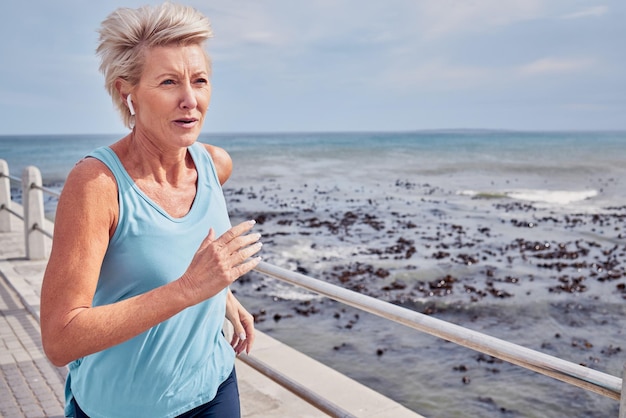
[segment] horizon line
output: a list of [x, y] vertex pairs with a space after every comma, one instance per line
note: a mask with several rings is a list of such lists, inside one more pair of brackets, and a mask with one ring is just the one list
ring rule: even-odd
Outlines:
[[[303, 130], [283, 131], [233, 131], [213, 132], [201, 131], [198, 137], [216, 135], [223, 135], [227, 136], [236, 135], [275, 135], [320, 134], [387, 134], [445, 132], [471, 133], [490, 132], [513, 133], [626, 133], [626, 128], [612, 129], [574, 129], [570, 128], [548, 129], [525, 129], [503, 128], [430, 128], [426, 129], [409, 129], [387, 130], [313, 130], [307, 131]], [[129, 133], [117, 132], [103, 133], [19, 133], [15, 134], [9, 133], [0, 133], [0, 137], [53, 136], [79, 136], [83, 135], [96, 136], [124, 136]]]

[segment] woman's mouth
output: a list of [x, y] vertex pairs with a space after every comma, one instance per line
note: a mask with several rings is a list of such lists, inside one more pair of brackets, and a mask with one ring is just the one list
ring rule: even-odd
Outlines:
[[190, 127], [195, 126], [195, 125], [198, 121], [198, 119], [192, 118], [182, 118], [174, 121], [178, 126], [185, 127]]

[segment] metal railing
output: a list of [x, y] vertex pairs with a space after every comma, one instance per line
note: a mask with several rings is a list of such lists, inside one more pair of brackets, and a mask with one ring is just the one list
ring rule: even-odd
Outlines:
[[16, 177], [9, 175], [8, 166], [4, 160], [0, 160], [0, 231], [4, 232], [12, 230], [11, 225], [11, 219], [10, 215], [12, 215], [23, 220], [22, 213], [12, 209], [12, 205], [10, 181], [21, 182], [21, 178]]
[[330, 298], [342, 303], [457, 344], [506, 361], [616, 400], [621, 400], [623, 379], [521, 346], [414, 311], [322, 281], [263, 262], [255, 270], [270, 276]]
[[260, 373], [272, 380], [315, 407], [319, 410], [333, 417], [350, 418], [354, 418], [354, 415], [295, 381], [287, 376], [272, 368], [252, 355], [238, 357], [239, 360], [256, 370]]
[[[24, 167], [21, 179], [10, 175], [8, 164], [4, 160], [0, 160], [0, 232], [14, 231], [15, 227], [12, 216], [23, 219], [26, 259], [44, 259], [48, 257], [49, 242], [45, 241], [52, 238], [52, 231], [45, 225], [50, 222], [45, 219], [43, 192], [58, 198], [60, 194], [52, 190], [43, 187], [40, 170], [34, 166]], [[11, 181], [21, 183], [22, 201], [21, 212], [19, 205], [13, 203], [11, 197]]]
[[[601, 372], [503, 340], [368, 296], [325, 282], [263, 262], [254, 270], [269, 276], [335, 300], [339, 302], [417, 330], [497, 358], [598, 394], [620, 401], [619, 418], [626, 418], [626, 364], [623, 369], [622, 378]], [[30, 249], [32, 232], [38, 231], [40, 237], [53, 236], [38, 225], [43, 225], [43, 201], [40, 193], [45, 192], [59, 195], [55, 192], [44, 189], [41, 185], [41, 176], [37, 168], [32, 166], [24, 169], [22, 184], [24, 208], [24, 226], [28, 259], [39, 255], [39, 248]], [[251, 356], [246, 363], [318, 408], [332, 416], [350, 416], [346, 411], [320, 397]], [[10, 179], [16, 181], [21, 180], [10, 176], [5, 162], [0, 159], [0, 233], [8, 215], [21, 216], [11, 208], [10, 191], [6, 191]], [[32, 220], [36, 217], [41, 213], [41, 221]], [[30, 208], [35, 204], [39, 208]]]

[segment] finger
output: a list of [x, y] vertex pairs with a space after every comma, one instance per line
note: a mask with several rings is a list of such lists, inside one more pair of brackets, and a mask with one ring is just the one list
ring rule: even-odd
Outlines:
[[246, 334], [246, 353], [249, 354], [252, 349], [254, 343], [255, 337], [254, 327], [250, 325], [249, 329]]
[[249, 354], [250, 350], [249, 340], [245, 340], [243, 346], [241, 348], [241, 352], [246, 352], [246, 354]]
[[240, 340], [236, 347], [235, 346], [235, 351], [236, 355], [239, 355], [243, 352], [248, 350], [246, 350], [247, 345], [247, 341], [245, 340]]
[[230, 320], [230, 321], [233, 326], [233, 334], [231, 340], [231, 345], [234, 347], [240, 339], [241, 340], [246, 340], [246, 330], [245, 330], [243, 325], [240, 321], [239, 319], [232, 319], [234, 320]]
[[218, 240], [221, 244], [225, 245], [229, 243], [236, 238], [242, 235], [252, 229], [257, 222], [254, 220], [248, 220], [250, 221], [245, 221], [231, 228], [218, 238]]
[[245, 332], [239, 332], [241, 333], [234, 332], [231, 342], [231, 345], [238, 356], [241, 352], [243, 352], [247, 345]]
[[244, 262], [251, 257], [260, 251], [263, 245], [264, 244], [260, 242], [258, 242], [253, 245], [243, 248], [237, 251], [234, 255], [234, 265], [240, 264]]
[[208, 233], [205, 237], [200, 245], [199, 249], [205, 248], [209, 245], [214, 241], [215, 241], [215, 232], [213, 228], [210, 228]]
[[233, 267], [231, 270], [233, 281], [238, 278], [255, 268], [263, 259], [259, 256], [247, 260], [246, 261]]
[[257, 233], [249, 234], [238, 237], [226, 245], [226, 251], [230, 254], [235, 254], [247, 247], [253, 246], [253, 244], [257, 243], [261, 237], [261, 235]]
[[231, 337], [230, 345], [234, 348], [235, 348], [239, 341], [239, 337], [237, 332], [233, 332], [232, 339]]
[[236, 355], [240, 355], [246, 348], [247, 345], [246, 340], [242, 340], [237, 337], [237, 341], [232, 344], [231, 345], [235, 351]]

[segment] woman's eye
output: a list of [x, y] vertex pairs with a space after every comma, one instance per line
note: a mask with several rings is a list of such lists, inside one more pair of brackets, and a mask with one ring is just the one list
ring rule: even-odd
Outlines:
[[174, 84], [174, 81], [170, 79], [166, 79], [168, 80], [165, 80], [160, 84], [165, 85], [170, 85]]
[[201, 84], [207, 84], [208, 82], [209, 81], [205, 78], [198, 78], [196, 81], [196, 83]]

